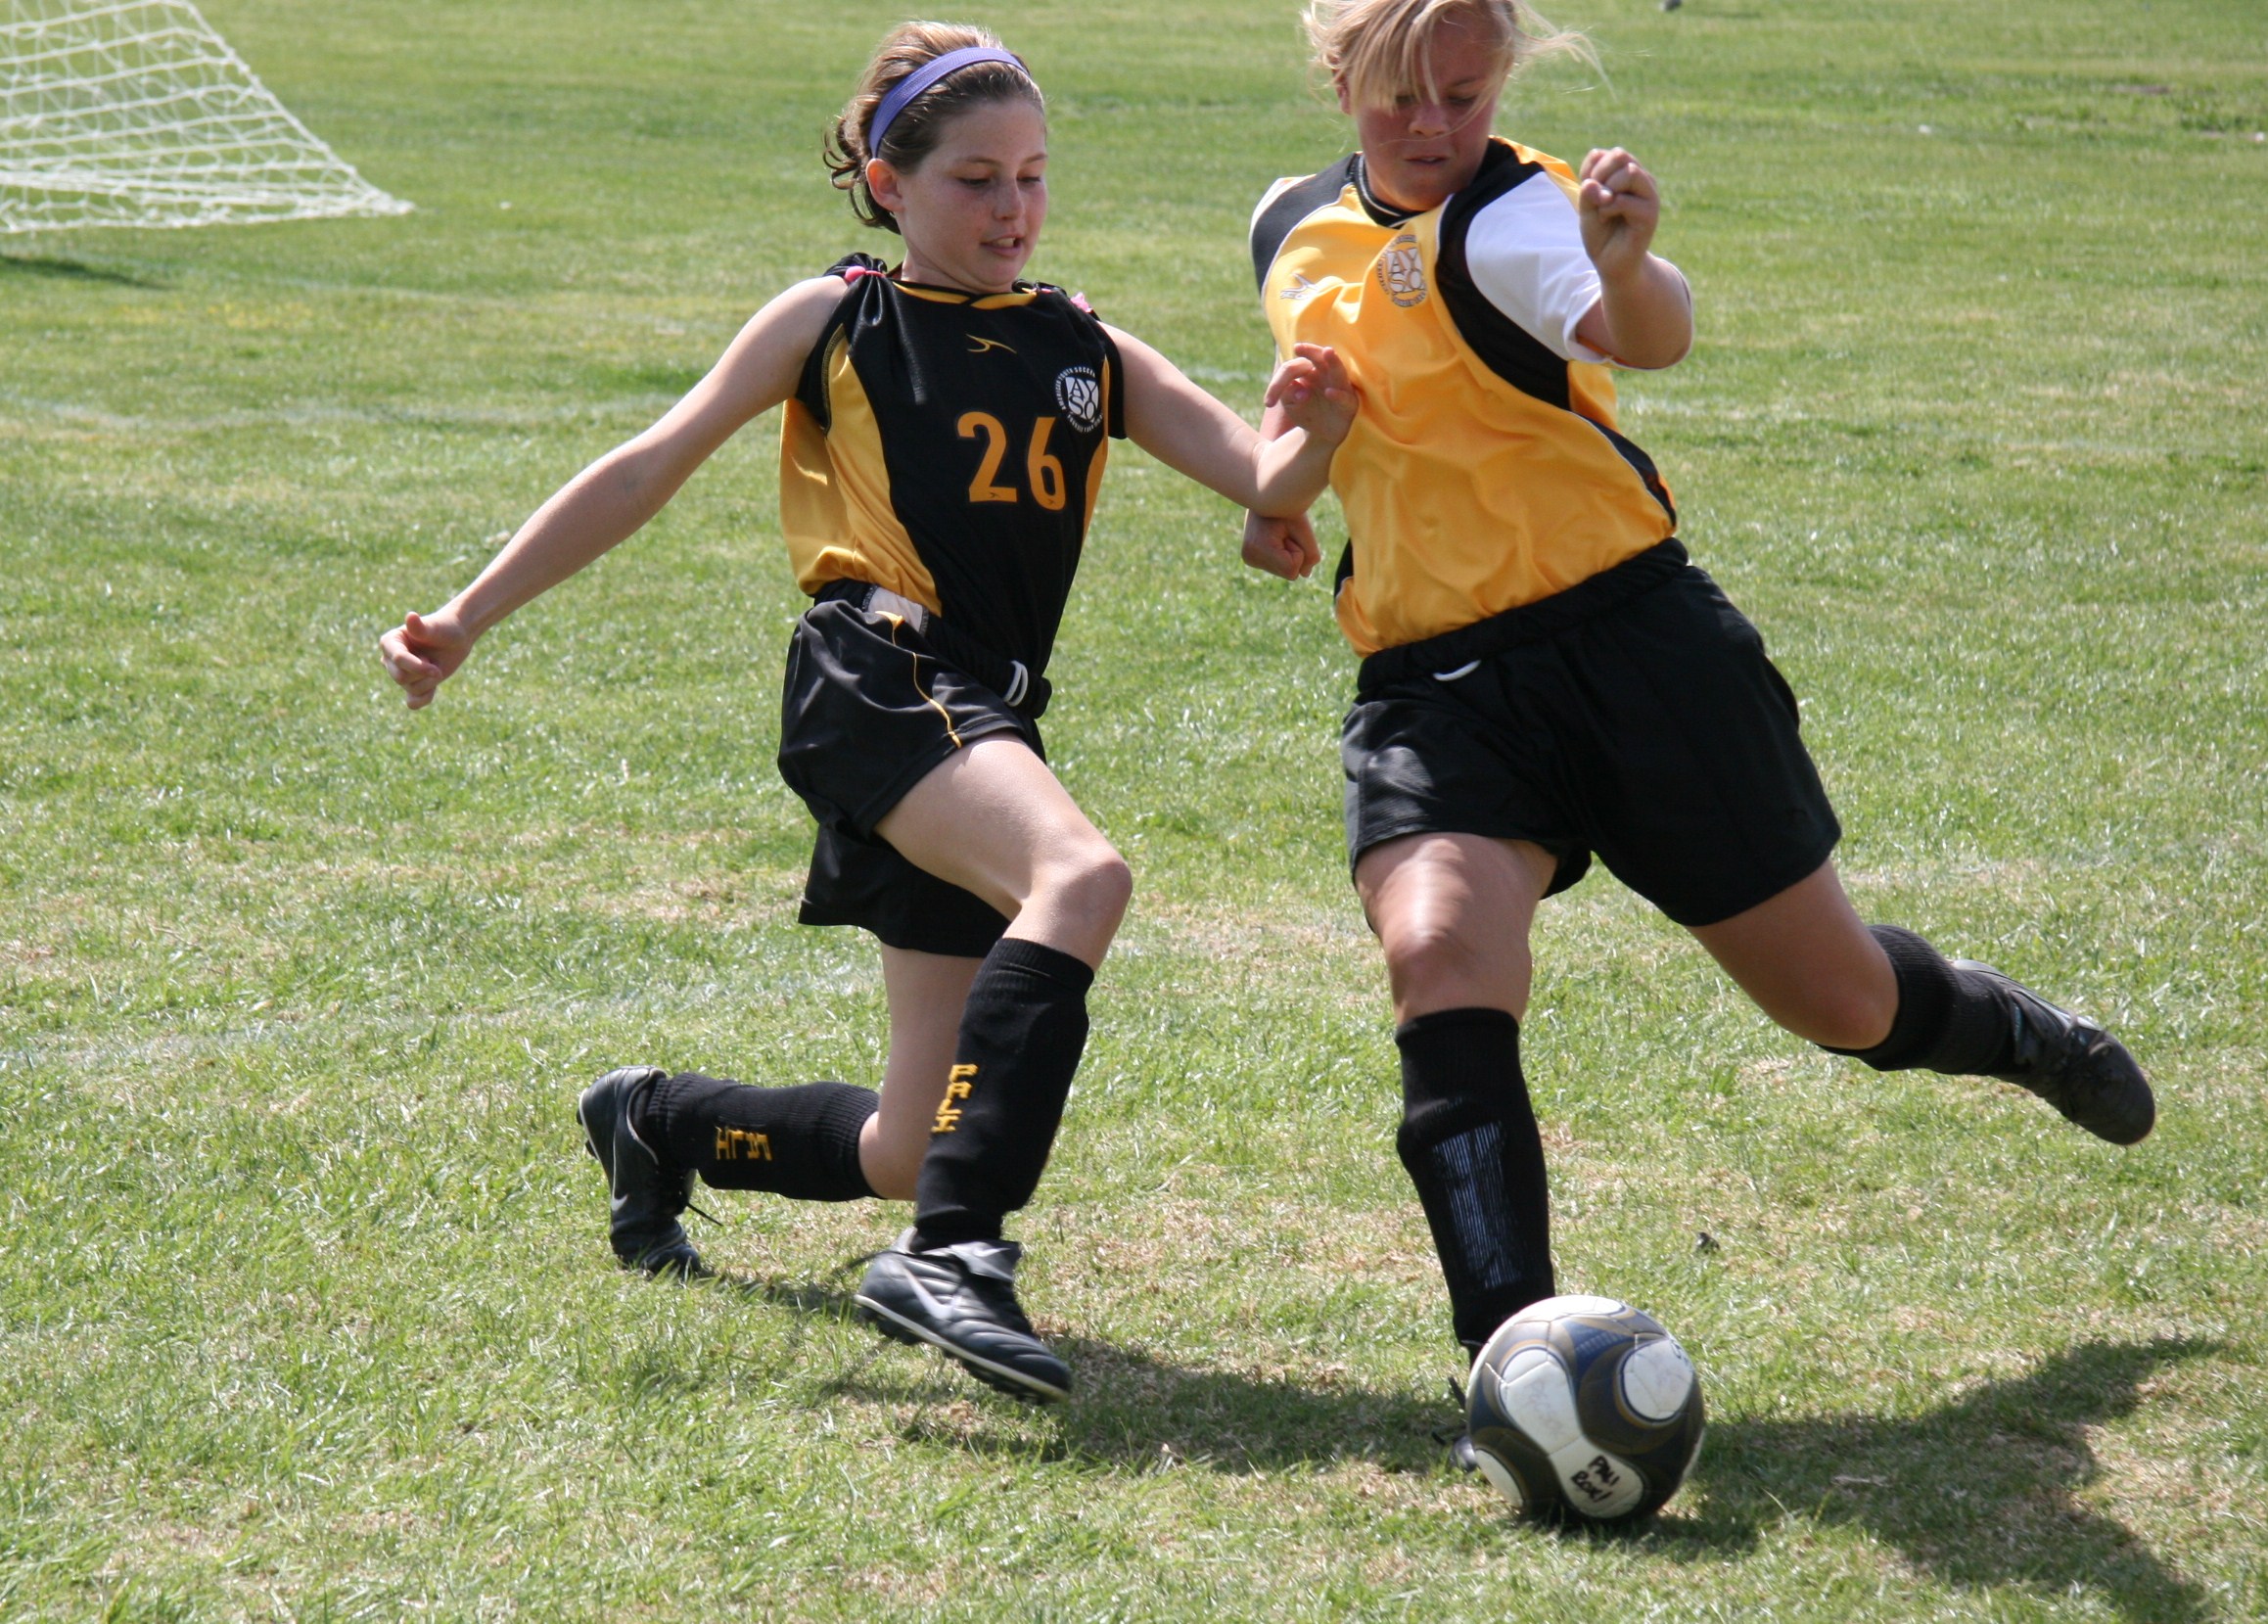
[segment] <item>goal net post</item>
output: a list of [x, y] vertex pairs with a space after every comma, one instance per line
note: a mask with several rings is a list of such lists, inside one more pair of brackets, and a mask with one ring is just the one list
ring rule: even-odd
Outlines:
[[0, 235], [81, 226], [167, 227], [407, 212], [411, 206], [368, 184], [280, 103], [189, 0], [0, 0]]

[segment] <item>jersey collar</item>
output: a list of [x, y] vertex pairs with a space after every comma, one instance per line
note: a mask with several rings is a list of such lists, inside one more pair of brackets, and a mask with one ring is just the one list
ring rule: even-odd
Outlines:
[[900, 291], [927, 302], [970, 305], [982, 309], [1003, 308], [1029, 303], [1040, 295], [1044, 285], [1019, 281], [1007, 292], [990, 295], [979, 295], [960, 289], [911, 282], [892, 272], [889, 281]]
[[1381, 226], [1398, 226], [1413, 216], [1413, 211], [1396, 209], [1386, 205], [1376, 197], [1367, 184], [1366, 169], [1362, 153], [1358, 152], [1349, 161], [1350, 177], [1359, 203], [1373, 222]]
[[[1395, 209], [1375, 197], [1367, 185], [1366, 172], [1362, 154], [1358, 152], [1349, 160], [1349, 172], [1360, 204], [1375, 224], [1388, 227], [1400, 226], [1420, 211]], [[1503, 136], [1492, 136], [1471, 183], [1476, 184], [1496, 167], [1512, 156], [1512, 145]], [[1446, 208], [1449, 200], [1444, 200], [1442, 207]]]

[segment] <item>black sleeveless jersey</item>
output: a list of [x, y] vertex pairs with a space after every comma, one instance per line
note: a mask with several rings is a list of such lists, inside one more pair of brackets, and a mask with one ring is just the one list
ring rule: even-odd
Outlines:
[[1009, 293], [986, 296], [895, 281], [870, 255], [855, 255], [830, 269], [850, 280], [849, 290], [809, 356], [782, 429], [781, 490], [783, 528], [801, 586], [812, 594], [834, 580], [865, 580], [919, 602], [966, 636], [1040, 673], [1051, 650], [1107, 459], [1107, 437], [1124, 437], [1122, 385], [1115, 347], [1085, 302], [1055, 287], [1020, 283]]

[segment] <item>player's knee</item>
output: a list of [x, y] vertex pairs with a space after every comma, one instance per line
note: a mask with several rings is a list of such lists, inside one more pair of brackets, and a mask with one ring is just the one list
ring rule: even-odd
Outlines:
[[1897, 998], [1894, 985], [1886, 992], [1859, 985], [1838, 983], [1808, 990], [1797, 1005], [1773, 1012], [1780, 1025], [1814, 1044], [1836, 1049], [1865, 1049], [1880, 1043], [1888, 1033], [1896, 1015]]
[[1114, 930], [1123, 918], [1132, 897], [1133, 881], [1131, 867], [1115, 849], [1099, 838], [1084, 843], [1051, 865], [1046, 882], [1063, 908], [1105, 930]]
[[1106, 918], [1115, 926], [1124, 916], [1131, 903], [1134, 882], [1131, 867], [1116, 850], [1105, 845], [1086, 871], [1082, 882], [1083, 892], [1097, 918]]
[[1447, 925], [1423, 922], [1391, 929], [1382, 940], [1391, 985], [1398, 1004], [1439, 1007], [1444, 997], [1458, 1003], [1503, 1004], [1506, 993], [1524, 994], [1530, 968], [1525, 954], [1491, 953], [1468, 934]]

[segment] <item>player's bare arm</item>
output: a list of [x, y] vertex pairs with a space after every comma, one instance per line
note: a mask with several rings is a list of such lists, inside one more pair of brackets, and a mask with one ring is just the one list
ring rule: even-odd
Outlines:
[[[1286, 580], [1301, 580], [1310, 575], [1320, 560], [1320, 550], [1306, 513], [1276, 517], [1247, 510], [1243, 532], [1240, 559], [1248, 566]], [[1280, 406], [1265, 407], [1259, 432], [1264, 439], [1273, 441], [1284, 434], [1290, 425]]]
[[820, 277], [797, 284], [769, 302], [745, 325], [715, 367], [655, 424], [594, 461], [546, 501], [469, 585], [430, 617], [412, 613], [381, 638], [382, 659], [412, 709], [422, 708], [465, 659], [480, 636], [520, 607], [576, 574], [646, 524], [731, 435], [793, 393], [803, 362], [846, 290], [841, 277]]
[[1626, 151], [1620, 148], [1590, 151], [1580, 167], [1577, 209], [1585, 247], [1601, 279], [1601, 297], [1577, 326], [1578, 340], [1629, 367], [1647, 369], [1671, 366], [1689, 352], [1693, 333], [1690, 292], [1677, 266], [1649, 252], [1660, 218], [1660, 196], [1654, 177]]
[[1268, 400], [1288, 427], [1278, 439], [1264, 439], [1232, 411], [1187, 378], [1165, 356], [1129, 333], [1110, 328], [1126, 376], [1126, 414], [1129, 437], [1161, 461], [1235, 502], [1257, 512], [1285, 515], [1302, 513], [1327, 485], [1331, 457], [1353, 423], [1358, 398], [1341, 361], [1327, 347], [1306, 345], [1272, 377]]

